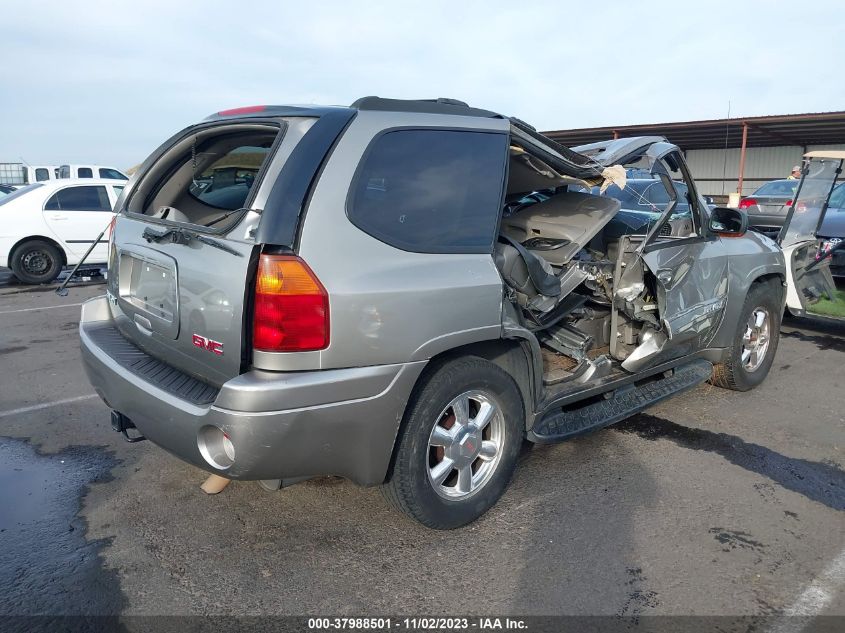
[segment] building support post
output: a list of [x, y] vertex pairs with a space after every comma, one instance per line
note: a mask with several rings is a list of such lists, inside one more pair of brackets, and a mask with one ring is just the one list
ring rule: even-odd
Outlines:
[[743, 184], [746, 155], [748, 124], [744, 122], [743, 127], [741, 150], [739, 168], [737, 192], [742, 195]]

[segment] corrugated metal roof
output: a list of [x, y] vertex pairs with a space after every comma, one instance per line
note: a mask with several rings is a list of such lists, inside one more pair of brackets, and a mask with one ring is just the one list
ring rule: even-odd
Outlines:
[[683, 149], [712, 149], [741, 147], [743, 125], [748, 124], [747, 147], [798, 146], [845, 143], [845, 111], [765, 116], [632, 125], [587, 128], [542, 132], [547, 136], [568, 147], [614, 138], [614, 133], [620, 137], [657, 135], [663, 136]]

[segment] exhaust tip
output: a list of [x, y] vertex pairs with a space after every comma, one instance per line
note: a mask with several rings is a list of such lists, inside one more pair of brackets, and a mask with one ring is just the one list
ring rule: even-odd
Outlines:
[[199, 430], [197, 440], [199, 451], [206, 462], [214, 468], [220, 470], [225, 470], [231, 467], [235, 461], [235, 448], [230, 436], [217, 426], [211, 425], [206, 425]]

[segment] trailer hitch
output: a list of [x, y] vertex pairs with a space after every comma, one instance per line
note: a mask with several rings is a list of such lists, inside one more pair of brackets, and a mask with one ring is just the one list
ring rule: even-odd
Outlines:
[[147, 439], [141, 435], [130, 436], [128, 432], [129, 429], [136, 429], [135, 424], [125, 415], [116, 411], [111, 411], [111, 423], [113, 430], [122, 433], [126, 441], [130, 443], [135, 443]]

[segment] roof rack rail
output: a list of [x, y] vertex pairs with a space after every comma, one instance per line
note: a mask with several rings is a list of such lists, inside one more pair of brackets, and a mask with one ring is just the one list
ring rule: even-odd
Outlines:
[[349, 107], [364, 111], [380, 111], [409, 112], [483, 117], [488, 118], [506, 118], [499, 114], [491, 111], [471, 107], [465, 102], [456, 99], [446, 98], [409, 100], [383, 98], [375, 96], [368, 96], [357, 99]]

